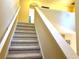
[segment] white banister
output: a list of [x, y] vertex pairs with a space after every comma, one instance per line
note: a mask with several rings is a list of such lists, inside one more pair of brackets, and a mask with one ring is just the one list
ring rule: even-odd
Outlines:
[[9, 34], [15, 21], [20, 9], [19, 7], [18, 10], [17, 10], [15, 15], [13, 19], [6, 32], [4, 35], [4, 36], [0, 44], [0, 54], [2, 50], [6, 41]]
[[50, 32], [51, 34], [54, 38], [57, 43], [63, 52], [67, 59], [79, 59], [77, 55], [76, 53], [75, 55], [75, 53], [71, 47], [70, 47], [68, 43], [67, 45], [67, 43], [63, 37], [61, 35], [51, 23], [47, 18], [38, 7], [35, 7], [36, 10], [44, 23]]

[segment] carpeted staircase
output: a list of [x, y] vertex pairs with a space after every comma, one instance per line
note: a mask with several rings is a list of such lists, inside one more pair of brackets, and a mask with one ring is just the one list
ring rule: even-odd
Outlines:
[[8, 54], [6, 59], [42, 59], [42, 55], [40, 49], [39, 43], [37, 39], [37, 36], [35, 30], [34, 24], [22, 23], [18, 23], [14, 34], [13, 36], [13, 40], [12, 38], [11, 44], [9, 48]]

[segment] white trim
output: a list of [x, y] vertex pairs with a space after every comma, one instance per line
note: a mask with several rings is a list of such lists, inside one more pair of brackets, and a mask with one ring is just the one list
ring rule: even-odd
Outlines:
[[60, 34], [50, 22], [47, 18], [42, 12], [39, 8], [35, 7], [35, 8], [39, 15], [42, 19], [42, 20], [50, 32], [51, 34], [55, 39], [57, 43], [67, 58], [68, 59], [78, 59], [78, 57], [73, 50], [69, 45], [68, 43], [67, 45], [67, 43], [64, 39]]
[[8, 28], [8, 29], [5, 34], [0, 44], [0, 54], [2, 50], [6, 41], [9, 34], [15, 21], [16, 20], [16, 16], [17, 16], [20, 9], [19, 7], [18, 9], [10, 25]]

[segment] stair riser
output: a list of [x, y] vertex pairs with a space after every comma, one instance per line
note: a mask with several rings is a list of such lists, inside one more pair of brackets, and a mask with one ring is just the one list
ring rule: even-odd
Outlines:
[[17, 38], [34, 38], [32, 37], [37, 38], [36, 34], [16, 34], [12, 37]]
[[37, 37], [36, 34], [14, 34], [13, 38], [14, 37]]
[[29, 37], [27, 38], [13, 38], [13, 40], [37, 40], [37, 37], [34, 38], [32, 37], [33, 38]]
[[15, 36], [12, 38], [38, 38], [35, 36]]
[[17, 25], [17, 27], [26, 27], [29, 28], [27, 27], [31, 28], [35, 28], [35, 26], [27, 25]]
[[32, 24], [28, 23], [19, 23], [16, 25], [33, 25], [34, 27], [34, 24], [30, 23]]
[[14, 32], [35, 32], [35, 30], [17, 30]]
[[28, 32], [30, 31], [26, 32], [23, 32], [19, 31], [21, 32], [16, 32], [14, 33], [18, 35], [19, 34], [36, 34], [36, 32]]
[[22, 53], [28, 53], [26, 54], [31, 53], [40, 53], [40, 50], [33, 50], [29, 51], [9, 51], [9, 54], [22, 54], [20, 53], [24, 54]]
[[17, 48], [18, 49], [10, 48], [9, 51], [28, 51], [39, 50], [41, 48], [36, 48], [24, 49], [25, 48], [21, 49]]
[[30, 44], [39, 43], [37, 41], [35, 42], [12, 42], [12, 44], [19, 44], [17, 43], [22, 44]]
[[29, 28], [25, 27], [17, 27], [16, 30], [35, 30], [35, 28], [27, 27]]
[[16, 44], [16, 42], [12, 42], [11, 45], [14, 46], [12, 45], [17, 46], [22, 46], [20, 45], [24, 46], [23, 45], [29, 46], [27, 45], [32, 46], [33, 46], [36, 45], [34, 46], [38, 45], [38, 42], [26, 42], [28, 43], [24, 42], [26, 43], [21, 42], [17, 42]]
[[34, 26], [34, 24], [30, 23], [32, 24], [28, 23], [19, 23], [16, 25], [30, 25]]
[[13, 42], [18, 43], [32, 43], [37, 42], [38, 44], [38, 41], [37, 40], [33, 40], [29, 39], [31, 40], [12, 40], [12, 43], [15, 43]]
[[22, 43], [24, 44], [20, 43], [22, 44], [19, 43], [15, 44], [17, 43], [13, 44], [15, 43], [11, 44], [11, 46], [38, 46], [38, 44], [36, 43], [31, 43], [33, 44], [30, 43], [26, 44]]
[[29, 25], [17, 25], [17, 27], [30, 27], [35, 28], [35, 26]]
[[35, 27], [17, 27], [16, 30], [31, 30], [35, 31]]
[[9, 59], [43, 59], [40, 57], [36, 58], [6, 58]]

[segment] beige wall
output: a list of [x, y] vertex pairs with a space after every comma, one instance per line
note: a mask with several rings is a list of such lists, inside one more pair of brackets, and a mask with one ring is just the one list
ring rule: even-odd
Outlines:
[[37, 32], [38, 38], [40, 44], [43, 57], [43, 59], [66, 59], [65, 55], [63, 53], [54, 39], [44, 24], [41, 18], [38, 14], [39, 13], [35, 12], [35, 27]]
[[77, 53], [79, 57], [79, 0], [77, 0], [76, 3], [76, 30], [77, 40], [76, 38], [77, 42]]
[[77, 54], [77, 50], [76, 41], [76, 33], [73, 34], [69, 33], [67, 34], [63, 34], [65, 35], [64, 39], [65, 37], [65, 40], [70, 40], [70, 46], [72, 47], [76, 54]]
[[20, 7], [21, 7], [18, 17], [19, 22], [27, 22], [28, 24], [29, 20], [29, 9], [30, 5], [29, 7], [30, 1], [31, 0], [19, 0], [20, 2]]
[[0, 41], [1, 39], [1, 38], [8, 27], [11, 22], [13, 17], [14, 17], [16, 11], [19, 5], [19, 0], [0, 0]]

